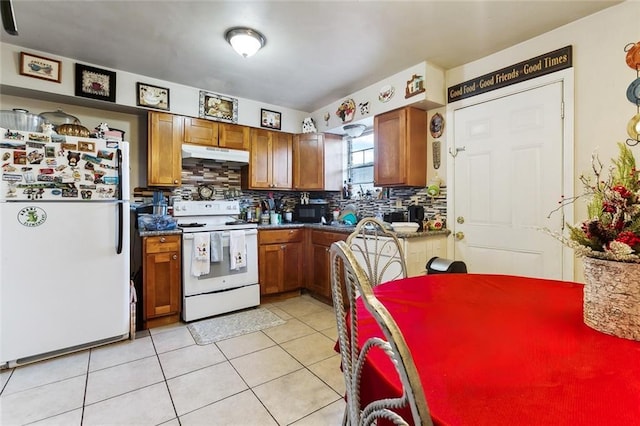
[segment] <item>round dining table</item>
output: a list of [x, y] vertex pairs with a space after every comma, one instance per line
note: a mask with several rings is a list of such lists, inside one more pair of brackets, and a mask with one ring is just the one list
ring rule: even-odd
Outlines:
[[[611, 336], [590, 328], [583, 323], [582, 284], [560, 281], [504, 275], [462, 274], [440, 274], [414, 277], [388, 282], [374, 288], [375, 294], [396, 321], [409, 347], [421, 381], [434, 425], [611, 425], [619, 426], [640, 425], [640, 342]], [[382, 353], [373, 351], [367, 361], [360, 381], [362, 407], [372, 400], [400, 394], [400, 382], [392, 364]], [[358, 342], [383, 334], [358, 299]]]

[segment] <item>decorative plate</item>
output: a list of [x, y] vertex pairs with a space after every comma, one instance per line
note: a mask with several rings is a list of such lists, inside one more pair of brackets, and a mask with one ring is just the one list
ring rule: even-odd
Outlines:
[[640, 42], [636, 43], [629, 43], [625, 48], [626, 53], [627, 51], [626, 58], [626, 62], [629, 67], [635, 70], [640, 70]]
[[387, 102], [392, 98], [395, 92], [395, 88], [394, 87], [390, 85], [386, 85], [381, 88], [379, 94], [378, 98], [380, 102], [386, 103]]
[[635, 105], [640, 105], [640, 77], [635, 80], [629, 85], [626, 93], [627, 97], [628, 100]]
[[214, 193], [214, 189], [212, 186], [208, 185], [202, 185], [198, 186], [198, 194], [201, 200], [209, 200], [213, 197]]
[[438, 138], [442, 135], [444, 128], [444, 118], [440, 113], [436, 113], [431, 119], [429, 128], [430, 128], [431, 137]]
[[356, 105], [353, 99], [346, 99], [341, 103], [336, 112], [336, 114], [340, 119], [343, 124], [347, 123], [352, 121], [354, 117], [356, 109]]

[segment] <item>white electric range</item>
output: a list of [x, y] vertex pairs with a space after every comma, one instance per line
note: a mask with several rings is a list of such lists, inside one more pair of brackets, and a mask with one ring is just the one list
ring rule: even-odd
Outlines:
[[[239, 201], [213, 200], [211, 201], [175, 201], [173, 207], [173, 215], [183, 232], [183, 255], [182, 259], [183, 293], [182, 317], [184, 321], [190, 321], [250, 307], [258, 306], [260, 302], [260, 292], [258, 280], [258, 270], [257, 225], [239, 220], [240, 208]], [[196, 263], [194, 253], [194, 238], [200, 241], [208, 239], [211, 243], [210, 250], [221, 242], [222, 249], [215, 260], [210, 262], [207, 273], [202, 273], [201, 263]], [[237, 246], [238, 241], [244, 242], [246, 265], [232, 270], [230, 245]], [[233, 238], [235, 244], [229, 244]]]

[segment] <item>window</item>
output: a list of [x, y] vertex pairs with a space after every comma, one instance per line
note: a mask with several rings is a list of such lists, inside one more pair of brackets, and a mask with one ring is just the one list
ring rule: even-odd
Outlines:
[[375, 196], [374, 179], [374, 136], [373, 132], [366, 132], [358, 138], [350, 139], [348, 143], [347, 168], [347, 179], [350, 179], [353, 186], [353, 197], [357, 196], [359, 192], [363, 195], [369, 194]]

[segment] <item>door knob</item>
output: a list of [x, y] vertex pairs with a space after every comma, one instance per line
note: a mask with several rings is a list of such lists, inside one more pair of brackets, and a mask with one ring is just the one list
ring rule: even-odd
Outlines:
[[172, 257], [173, 260], [177, 260], [178, 257], [175, 253]]
[[456, 232], [455, 235], [456, 240], [460, 240], [464, 239], [464, 233], [462, 232]]

